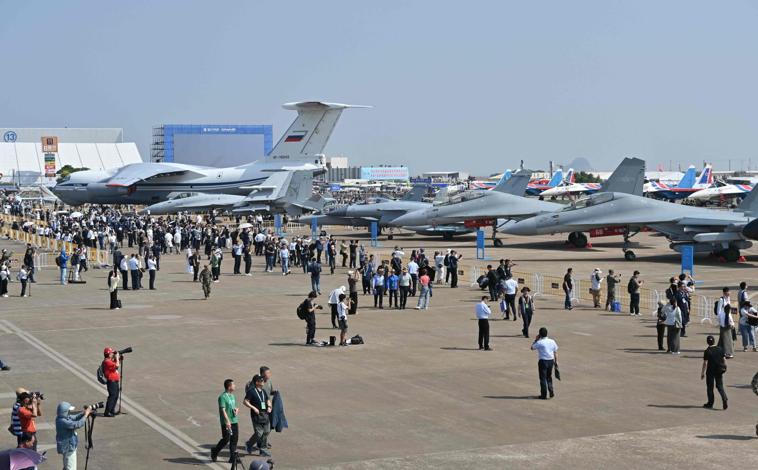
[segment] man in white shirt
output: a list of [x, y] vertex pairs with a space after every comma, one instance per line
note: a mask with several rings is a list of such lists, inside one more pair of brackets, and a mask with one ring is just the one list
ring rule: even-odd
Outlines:
[[557, 355], [558, 345], [554, 340], [548, 337], [548, 333], [546, 327], [541, 327], [538, 334], [530, 349], [538, 351], [538, 369], [541, 392], [539, 398], [544, 400], [548, 398], [548, 392], [550, 399], [554, 397], [552, 378], [553, 367], [557, 360]]
[[513, 321], [517, 321], [517, 312], [515, 304], [516, 296], [517, 296], [518, 282], [510, 275], [506, 273], [506, 278], [503, 282], [505, 309], [503, 320], [508, 320], [511, 312], [513, 315]]
[[337, 306], [339, 327], [340, 329], [340, 346], [347, 346], [346, 337], [348, 329], [347, 319], [347, 315], [349, 310], [349, 300], [344, 293], [340, 293], [338, 298], [339, 302]]
[[411, 281], [410, 296], [415, 298], [417, 290], [419, 266], [415, 260], [411, 259], [407, 265], [408, 273], [411, 277]]
[[732, 334], [732, 331], [734, 327], [734, 321], [731, 315], [730, 295], [730, 291], [728, 287], [723, 287], [722, 294], [717, 303], [717, 315], [720, 332], [718, 346], [722, 348], [727, 359], [731, 359], [733, 357], [734, 347], [734, 342]]
[[156, 259], [154, 255], [149, 255], [147, 259], [147, 266], [149, 277], [149, 290], [155, 290], [155, 284], [157, 265]]
[[478, 321], [478, 340], [479, 350], [491, 351], [492, 350], [489, 346], [489, 317], [491, 313], [490, 307], [486, 304], [487, 296], [483, 296], [480, 303], [477, 304], [475, 310], [476, 317]]
[[338, 328], [337, 320], [338, 316], [338, 304], [340, 303], [339, 296], [342, 294], [344, 294], [346, 289], [344, 285], [339, 287], [330, 292], [329, 296], [328, 301], [331, 311], [331, 322], [334, 329]]
[[594, 308], [600, 308], [600, 302], [601, 286], [603, 278], [602, 276], [602, 272], [599, 268], [595, 268], [592, 273], [590, 278], [591, 284], [591, 290], [593, 301]]

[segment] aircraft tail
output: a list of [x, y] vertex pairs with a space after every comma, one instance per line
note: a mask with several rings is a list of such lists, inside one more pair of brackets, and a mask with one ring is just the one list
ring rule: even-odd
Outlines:
[[736, 210], [744, 213], [749, 216], [758, 216], [758, 183], [753, 188], [745, 197], [737, 208]]
[[713, 184], [712, 165], [708, 164], [704, 168], [700, 176], [697, 181], [696, 186], [699, 187], [704, 188]]
[[696, 175], [696, 170], [694, 166], [690, 166], [685, 173], [683, 177], [680, 181], [677, 186], [679, 188], [693, 188], [695, 183]]
[[349, 108], [364, 108], [368, 106], [352, 105], [315, 101], [297, 102], [284, 104], [284, 109], [296, 110], [299, 114], [266, 158], [270, 160], [307, 162], [317, 165], [323, 165], [323, 151], [336, 125], [343, 110]]
[[567, 183], [571, 184], [575, 183], [575, 179], [574, 170], [573, 168], [570, 168], [568, 171], [565, 179]]
[[520, 170], [512, 175], [508, 180], [502, 180], [492, 191], [497, 191], [518, 196], [523, 196], [526, 190], [528, 184], [531, 178], [532, 172], [531, 170]]
[[426, 193], [427, 189], [426, 185], [420, 184], [422, 185], [415, 185], [399, 200], [407, 201], [411, 201], [418, 202], [422, 201]]
[[551, 188], [554, 187], [558, 186], [563, 180], [563, 173], [562, 169], [559, 168], [559, 169], [555, 171], [551, 179], [548, 183], [547, 186]]
[[502, 184], [506, 181], [510, 179], [513, 174], [511, 170], [510, 169], [506, 169], [498, 182], [495, 186], [496, 187]]
[[624, 193], [642, 196], [643, 192], [645, 168], [645, 164], [644, 160], [637, 158], [630, 158], [626, 157], [611, 175], [600, 191], [607, 192], [615, 192]]

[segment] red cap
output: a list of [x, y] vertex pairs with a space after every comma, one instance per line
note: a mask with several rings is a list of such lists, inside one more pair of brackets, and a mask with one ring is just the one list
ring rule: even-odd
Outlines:
[[108, 347], [106, 347], [103, 352], [104, 356], [108, 356], [115, 351], [112, 348]]

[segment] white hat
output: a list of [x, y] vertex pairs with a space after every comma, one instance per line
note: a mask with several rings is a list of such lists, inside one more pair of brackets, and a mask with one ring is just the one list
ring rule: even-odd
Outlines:
[[346, 287], [345, 286], [340, 286], [339, 290], [340, 289], [343, 293], [346, 289]]

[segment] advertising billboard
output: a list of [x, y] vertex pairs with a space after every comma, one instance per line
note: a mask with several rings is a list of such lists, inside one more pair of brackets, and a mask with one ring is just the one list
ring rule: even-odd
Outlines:
[[361, 167], [361, 179], [368, 180], [400, 180], [407, 181], [409, 178], [409, 171], [407, 167]]

